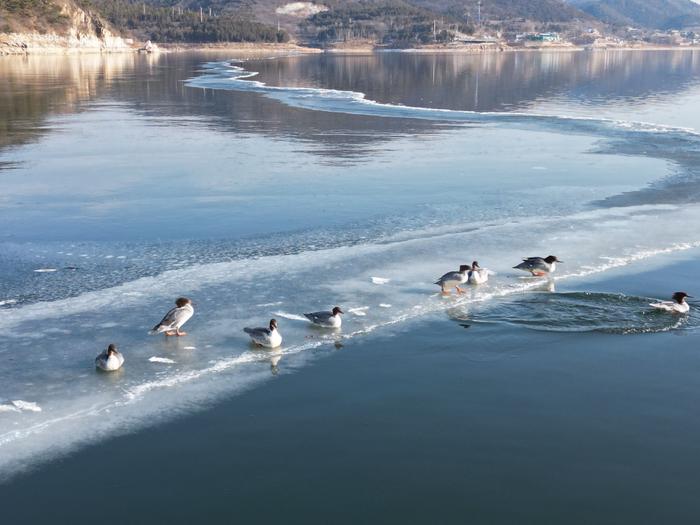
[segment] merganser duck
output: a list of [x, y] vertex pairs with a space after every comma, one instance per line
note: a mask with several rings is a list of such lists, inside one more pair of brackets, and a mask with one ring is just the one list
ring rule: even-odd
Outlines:
[[342, 321], [341, 316], [344, 312], [337, 306], [330, 311], [324, 311], [318, 312], [306, 313], [303, 315], [315, 325], [327, 328], [340, 328]]
[[655, 303], [650, 303], [651, 306], [657, 309], [673, 313], [683, 314], [688, 313], [690, 309], [690, 305], [686, 302], [686, 298], [691, 296], [684, 292], [675, 292], [672, 297], [673, 301], [662, 301]]
[[471, 269], [468, 273], [467, 283], [471, 285], [483, 284], [488, 281], [489, 275], [489, 270], [485, 268], [480, 268], [478, 261], [472, 261]]
[[188, 334], [180, 329], [193, 315], [194, 311], [191, 300], [187, 298], [181, 297], [176, 300], [176, 307], [171, 309], [157, 325], [153, 327], [149, 334], [165, 333], [166, 336], [183, 336]]
[[512, 268], [529, 272], [534, 276], [543, 276], [553, 272], [556, 270], [556, 263], [563, 263], [556, 256], [550, 255], [545, 258], [539, 257], [532, 257], [524, 258], [523, 262]]
[[114, 344], [110, 344], [107, 349], [98, 355], [95, 360], [95, 364], [98, 369], [105, 371], [115, 371], [122, 367], [124, 360], [123, 355], [119, 352]]
[[269, 348], [275, 348], [281, 345], [282, 341], [281, 335], [277, 329], [277, 321], [274, 319], [270, 319], [269, 328], [259, 327], [261, 328], [244, 328], [244, 331], [250, 336], [252, 341], [257, 345]]
[[434, 284], [437, 284], [441, 286], [442, 295], [450, 295], [450, 291], [452, 288], [456, 289], [457, 294], [462, 294], [463, 292], [459, 285], [464, 284], [468, 278], [468, 273], [471, 269], [469, 265], [461, 265], [458, 271], [448, 272], [438, 279]]

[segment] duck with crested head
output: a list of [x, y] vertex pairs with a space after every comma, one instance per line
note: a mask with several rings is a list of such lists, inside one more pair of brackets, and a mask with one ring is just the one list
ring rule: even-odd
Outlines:
[[344, 312], [337, 306], [330, 311], [322, 311], [302, 314], [315, 325], [326, 328], [340, 328], [342, 321], [341, 316]]
[[124, 357], [117, 349], [116, 344], [110, 344], [107, 349], [98, 355], [95, 360], [95, 367], [104, 371], [115, 371], [121, 368], [124, 362]]
[[440, 277], [434, 284], [440, 285], [442, 294], [445, 295], [450, 295], [451, 288], [455, 288], [457, 294], [461, 294], [465, 292], [460, 287], [460, 285], [466, 283], [468, 279], [468, 273], [472, 268], [468, 265], [461, 265], [458, 271], [449, 272]]
[[275, 348], [281, 345], [282, 341], [282, 337], [278, 330], [276, 319], [271, 319], [268, 328], [263, 327], [253, 328], [246, 327], [244, 330], [250, 337], [253, 343], [259, 346], [270, 348]]
[[528, 272], [533, 276], [544, 276], [554, 272], [556, 269], [556, 263], [563, 263], [556, 256], [550, 255], [546, 257], [532, 257], [524, 258], [521, 263], [512, 268]]
[[152, 328], [149, 334], [154, 334], [163, 333], [167, 336], [184, 336], [188, 334], [180, 329], [194, 314], [194, 308], [191, 300], [184, 297], [180, 297], [175, 302], [176, 306], [166, 313], [163, 319], [156, 325]]
[[478, 261], [473, 261], [470, 269], [468, 273], [467, 283], [471, 285], [475, 285], [482, 284], [487, 282], [491, 273], [488, 269], [480, 267]]
[[672, 301], [661, 301], [654, 303], [650, 303], [650, 306], [656, 309], [678, 314], [684, 314], [688, 313], [690, 309], [690, 305], [687, 303], [686, 298], [693, 298], [685, 292], [675, 292], [672, 296]]

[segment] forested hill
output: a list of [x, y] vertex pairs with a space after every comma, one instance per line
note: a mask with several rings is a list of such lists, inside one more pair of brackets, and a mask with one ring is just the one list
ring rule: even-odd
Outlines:
[[[561, 26], [550, 28], [550, 24], [573, 23], [590, 24], [593, 17], [560, 0], [448, 0], [325, 0], [321, 2], [288, 2], [277, 0], [144, 0], [147, 8], [169, 6], [165, 8], [177, 12], [182, 8], [198, 14], [201, 7], [206, 16], [210, 11], [215, 16], [234, 16], [280, 28], [292, 37], [306, 43], [325, 44], [331, 42], [364, 40], [392, 45], [410, 45], [447, 40], [449, 31], [457, 30], [467, 34], [473, 34], [487, 28], [496, 32], [512, 30], [560, 30]], [[124, 22], [110, 14], [108, 19], [121, 26]], [[104, 6], [114, 3], [108, 0], [92, 0]], [[143, 5], [141, 1], [135, 1], [136, 10]], [[128, 0], [118, 0], [117, 4], [129, 3]], [[485, 25], [480, 27], [482, 19]]]
[[93, 34], [99, 38], [102, 31], [120, 34], [140, 40], [153, 40], [159, 42], [285, 42], [290, 39], [286, 31], [278, 31], [277, 27], [254, 20], [248, 11], [231, 6], [214, 12], [208, 9], [188, 8], [173, 2], [154, 0], [144, 2], [133, 0], [0, 0], [0, 33], [32, 33], [66, 35], [70, 33]]
[[666, 29], [700, 25], [700, 6], [689, 0], [326, 0], [322, 2], [286, 2], [282, 0], [0, 0], [0, 32], [27, 30], [62, 32], [71, 24], [65, 12], [81, 10], [98, 31], [102, 23], [125, 36], [162, 42], [286, 42], [291, 38], [305, 43], [325, 45], [359, 40], [396, 46], [449, 41], [457, 36], [472, 35], [477, 39], [497, 35], [539, 31], [556, 31], [567, 35], [581, 34], [594, 28], [602, 32], [620, 26]]
[[700, 5], [689, 0], [569, 0], [571, 4], [606, 23], [618, 26], [633, 26], [660, 29], [681, 28], [693, 26], [700, 26]]
[[130, 32], [141, 39], [148, 39], [158, 42], [192, 42], [199, 43], [222, 42], [285, 42], [289, 40], [288, 34], [274, 26], [253, 20], [246, 10], [229, 9], [202, 7], [206, 2], [200, 2], [197, 7], [172, 3], [157, 1], [145, 2], [129, 0], [82, 0], [93, 6], [117, 29]]
[[[503, 21], [515, 19], [524, 19], [539, 23], [560, 22], [567, 22], [577, 19], [591, 18], [573, 6], [568, 4], [563, 0], [482, 0], [480, 8], [482, 20], [498, 20]], [[413, 4], [442, 13], [448, 13], [458, 18], [465, 17], [477, 18], [479, 13], [479, 2], [467, 0], [410, 0]]]
[[43, 33], [52, 31], [59, 32], [66, 31], [71, 23], [70, 16], [71, 12], [79, 9], [76, 3], [69, 0], [60, 1], [48, 0], [0, 0], [0, 31], [5, 33], [16, 32], [34, 31]]

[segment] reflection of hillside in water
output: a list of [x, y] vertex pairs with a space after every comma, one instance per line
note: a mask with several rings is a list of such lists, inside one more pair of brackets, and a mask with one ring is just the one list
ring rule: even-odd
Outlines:
[[678, 93], [696, 81], [700, 71], [700, 54], [686, 51], [662, 52], [562, 52], [544, 53], [536, 52], [461, 54], [378, 53], [373, 55], [299, 57], [274, 61], [257, 61], [250, 64], [250, 69], [261, 72], [258, 79], [271, 85], [308, 86], [364, 92], [369, 99], [385, 103], [474, 111], [502, 111], [529, 107], [534, 101], [556, 96], [590, 100], [592, 104], [613, 100], [632, 100], [656, 93]]
[[0, 148], [31, 142], [49, 130], [44, 127], [44, 120], [50, 116], [75, 113], [98, 101], [124, 105], [125, 109], [160, 118], [176, 117], [175, 125], [185, 116], [214, 126], [220, 131], [270, 134], [276, 137], [303, 141], [319, 148], [318, 153], [327, 152], [335, 157], [356, 156], [367, 152], [366, 147], [374, 143], [390, 140], [393, 134], [424, 133], [436, 128], [434, 124], [422, 121], [408, 123], [360, 116], [330, 114], [294, 109], [253, 94], [204, 91], [185, 87], [182, 81], [197, 74], [198, 66], [207, 61], [228, 59], [229, 55], [188, 53], [163, 55], [83, 55], [62, 57], [48, 56], [31, 56], [0, 61]]
[[6, 57], [0, 61], [0, 147], [28, 142], [32, 140], [42, 133], [43, 120], [50, 115], [75, 113], [80, 110], [82, 104], [99, 98], [104, 95], [109, 85], [133, 69], [138, 57], [128, 54], [105, 55], [87, 54], [78, 56], [48, 56]]
[[[399, 135], [433, 133], [447, 126], [427, 121], [383, 118], [305, 110], [290, 107], [257, 94], [185, 88], [182, 81], [197, 74], [197, 68], [205, 61], [229, 59], [229, 55], [217, 52], [154, 55], [83, 55], [66, 57], [46, 56], [13, 57], [0, 60], [0, 147], [26, 143], [46, 132], [44, 121], [47, 116], [75, 113], [98, 101], [124, 105], [126, 109], [161, 118], [192, 118], [223, 131], [238, 133], [259, 133], [300, 141], [316, 153], [333, 158], [358, 157], [369, 153], [372, 148]], [[289, 57], [272, 60], [253, 60], [246, 67], [261, 74], [256, 79], [278, 86], [308, 86], [364, 92], [368, 99], [398, 104], [466, 110], [505, 111], [525, 108], [540, 100], [558, 96], [597, 103], [613, 100], [633, 101], [654, 94], [679, 93], [695, 82], [700, 71], [700, 54], [679, 51], [675, 52], [512, 53], [468, 55], [387, 53], [341, 56], [330, 55]]]

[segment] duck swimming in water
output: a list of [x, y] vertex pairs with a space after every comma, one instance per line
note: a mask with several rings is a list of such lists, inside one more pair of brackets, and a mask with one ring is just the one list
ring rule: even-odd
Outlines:
[[521, 263], [512, 268], [529, 272], [534, 276], [543, 276], [552, 273], [556, 270], [556, 263], [563, 263], [556, 256], [550, 255], [544, 258], [540, 257], [532, 257], [524, 258]]
[[487, 282], [490, 274], [491, 273], [488, 269], [480, 267], [478, 261], [473, 261], [471, 267], [471, 268], [468, 272], [467, 284], [474, 285], [482, 284]]
[[672, 301], [661, 301], [654, 303], [650, 303], [650, 306], [657, 309], [673, 313], [682, 314], [688, 313], [690, 309], [690, 305], [686, 302], [686, 298], [691, 296], [684, 292], [675, 292], [672, 297]]
[[343, 314], [342, 310], [336, 306], [330, 311], [325, 311], [309, 313], [305, 313], [304, 316], [308, 319], [315, 325], [327, 328], [340, 328], [342, 323], [341, 314]]
[[274, 319], [270, 319], [269, 328], [259, 327], [261, 328], [244, 328], [244, 330], [250, 337], [254, 344], [268, 348], [275, 348], [281, 345], [282, 341], [282, 337], [277, 328], [277, 321]]
[[157, 325], [153, 327], [149, 334], [165, 333], [166, 336], [183, 336], [188, 334], [180, 329], [192, 316], [194, 312], [191, 300], [187, 298], [181, 297], [176, 300], [176, 307], [172, 308]]
[[98, 355], [95, 360], [95, 364], [98, 369], [105, 371], [115, 371], [122, 367], [124, 360], [123, 355], [119, 352], [114, 344], [110, 344], [107, 349]]
[[468, 273], [472, 268], [468, 265], [461, 265], [458, 271], [448, 272], [438, 279], [434, 284], [437, 284], [441, 286], [442, 295], [450, 295], [450, 290], [455, 287], [457, 294], [462, 294], [463, 292], [459, 285], [466, 283], [468, 278]]

